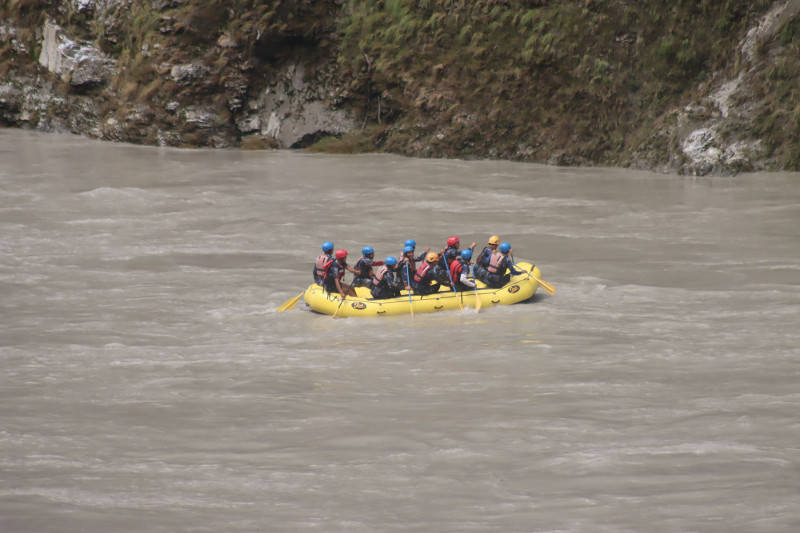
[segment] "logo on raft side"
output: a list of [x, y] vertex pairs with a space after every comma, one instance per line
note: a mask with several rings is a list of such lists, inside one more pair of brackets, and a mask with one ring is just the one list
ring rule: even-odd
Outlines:
[[361, 302], [353, 302], [352, 304], [351, 302], [351, 307], [355, 309], [361, 310], [366, 308], [367, 307], [365, 303]]
[[521, 288], [517, 285], [513, 285], [515, 286], [512, 286], [507, 289], [509, 293], [513, 293], [511, 294], [518, 292], [520, 289]]

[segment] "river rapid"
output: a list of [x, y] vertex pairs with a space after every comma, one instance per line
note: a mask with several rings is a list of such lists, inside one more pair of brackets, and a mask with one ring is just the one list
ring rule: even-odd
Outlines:
[[[728, 178], [690, 178], [614, 169], [573, 169], [494, 161], [417, 160], [387, 155], [314, 155], [285, 151], [181, 150], [103, 143], [76, 137], [0, 130], [0, 532], [99, 532], [791, 532], [800, 527], [800, 175], [754, 174]], [[349, 250], [352, 265], [364, 244], [374, 246], [378, 258], [399, 253], [406, 238], [438, 250], [452, 234], [481, 249], [492, 233], [511, 243], [517, 260], [532, 261], [557, 291], [553, 297], [541, 290], [527, 303], [428, 315], [335, 320], [299, 305], [288, 313], [274, 311], [310, 284], [312, 263], [325, 239]]]

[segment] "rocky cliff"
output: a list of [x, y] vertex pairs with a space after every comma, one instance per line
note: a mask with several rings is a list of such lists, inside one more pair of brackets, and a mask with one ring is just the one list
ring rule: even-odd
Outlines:
[[0, 125], [51, 131], [68, 131], [101, 139], [160, 145], [262, 148], [306, 148], [342, 151], [387, 151], [418, 156], [507, 159], [573, 165], [615, 165], [686, 174], [727, 174], [764, 169], [800, 170], [800, 97], [795, 86], [800, 41], [800, 0], [729, 2], [486, 0], [306, 0], [261, 2], [254, 0], [10, 0], [0, 11]]

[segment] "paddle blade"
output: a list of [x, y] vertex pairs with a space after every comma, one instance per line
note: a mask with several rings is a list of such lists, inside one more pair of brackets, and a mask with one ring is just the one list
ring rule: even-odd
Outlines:
[[479, 312], [481, 308], [481, 300], [479, 295], [477, 286], [476, 281], [477, 281], [474, 270], [474, 265], [472, 265], [471, 268], [473, 281], [476, 285], [475, 286], [475, 306], [476, 312]]
[[532, 276], [549, 294], [554, 295], [556, 291], [555, 287], [549, 283], [545, 281], [534, 276]]
[[301, 294], [297, 296], [292, 298], [286, 302], [276, 309], [276, 312], [280, 312], [289, 310], [293, 309], [300, 299], [305, 293], [301, 293]]

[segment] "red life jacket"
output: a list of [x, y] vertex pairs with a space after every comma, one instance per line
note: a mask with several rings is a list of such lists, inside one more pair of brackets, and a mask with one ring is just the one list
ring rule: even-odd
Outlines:
[[428, 271], [431, 267], [430, 264], [426, 260], [420, 267], [416, 272], [414, 276], [414, 282], [420, 283]]
[[339, 280], [343, 279], [345, 272], [345, 266], [340, 263], [338, 259], [330, 260], [326, 265], [324, 270], [325, 274], [323, 280], [323, 286], [329, 279], [333, 279], [330, 272], [330, 268], [333, 264], [335, 260], [339, 266], [338, 275]]
[[372, 282], [374, 286], [378, 286], [383, 279], [385, 275], [389, 270], [389, 269], [385, 264], [378, 269], [373, 278]]
[[452, 279], [454, 283], [459, 281], [463, 268], [463, 264], [460, 260], [456, 259], [451, 262], [450, 268], [450, 272]]
[[321, 279], [324, 277], [333, 261], [330, 255], [325, 254], [321, 254], [315, 261], [316, 275]]
[[504, 259], [505, 259], [505, 255], [498, 251], [494, 251], [491, 256], [489, 262], [487, 269], [488, 272], [492, 274], [497, 274], [501, 267]]

